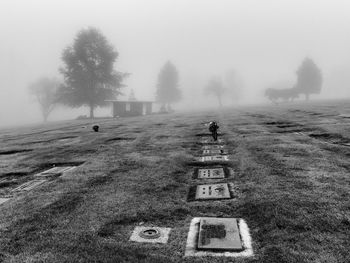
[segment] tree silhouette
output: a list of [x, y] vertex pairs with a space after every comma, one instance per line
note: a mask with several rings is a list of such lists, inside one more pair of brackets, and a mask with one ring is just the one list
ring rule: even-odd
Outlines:
[[227, 94], [231, 99], [233, 102], [237, 102], [241, 99], [242, 93], [242, 89], [244, 88], [244, 84], [242, 79], [240, 75], [234, 70], [231, 70], [227, 71], [224, 77], [224, 80], [225, 86], [227, 89]]
[[295, 87], [295, 88], [298, 93], [305, 94], [306, 100], [309, 100], [309, 95], [312, 94], [319, 94], [321, 90], [322, 82], [322, 75], [320, 70], [311, 58], [305, 58], [296, 73], [297, 75], [297, 83]]
[[162, 67], [162, 68], [158, 76], [158, 79], [156, 95], [156, 99], [158, 102], [162, 103], [162, 108], [165, 109], [167, 105], [168, 112], [169, 111], [171, 111], [171, 104], [177, 102], [181, 99], [181, 91], [178, 87], [179, 77], [178, 72], [175, 66], [169, 61]]
[[90, 108], [90, 118], [94, 118], [94, 109], [98, 106], [106, 106], [106, 99], [114, 99], [119, 93], [122, 86], [122, 81], [127, 74], [118, 72], [114, 70], [113, 66], [118, 56], [118, 54], [98, 29], [90, 27], [90, 28], [79, 31], [72, 46], [67, 47], [63, 52], [62, 59], [65, 65], [60, 70], [64, 77], [64, 84], [60, 91], [60, 96], [61, 102], [72, 107], [79, 107], [85, 105]]
[[226, 90], [223, 85], [221, 79], [217, 77], [212, 77], [214, 78], [210, 79], [204, 90], [204, 93], [207, 95], [213, 95], [217, 97], [219, 104], [220, 107], [222, 107], [222, 96], [226, 91]]
[[58, 100], [57, 91], [60, 85], [60, 83], [57, 79], [44, 77], [37, 80], [28, 86], [29, 92], [36, 97], [36, 99], [40, 106], [44, 121], [45, 123], [47, 120], [49, 115], [52, 111], [57, 105]]

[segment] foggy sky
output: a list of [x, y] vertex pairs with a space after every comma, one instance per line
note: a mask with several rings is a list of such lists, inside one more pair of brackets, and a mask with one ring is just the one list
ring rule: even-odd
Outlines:
[[[262, 96], [262, 90], [269, 84], [282, 81], [293, 83], [296, 79], [295, 72], [305, 56], [311, 57], [321, 69], [324, 77], [324, 83], [320, 97], [350, 97], [350, 53], [350, 1], [331, 0], [207, 0], [74, 0], [1, 0], [0, 5], [0, 125], [6, 123], [14, 124], [41, 120], [40, 112], [34, 99], [30, 98], [27, 87], [29, 83], [43, 76], [61, 78], [58, 69], [62, 65], [61, 54], [65, 47], [72, 44], [76, 33], [83, 28], [91, 26], [98, 27], [120, 54], [115, 66], [116, 70], [131, 73], [130, 77], [124, 82], [129, 86], [124, 90], [127, 96], [131, 87], [138, 99], [154, 100], [155, 89], [158, 72], [168, 59], [179, 69], [180, 79], [180, 87], [183, 91], [185, 98], [181, 105], [190, 105], [194, 99], [197, 91], [214, 75], [224, 76], [227, 71], [234, 70], [239, 73], [245, 83], [244, 100], [250, 102]], [[73, 117], [69, 110], [52, 114], [52, 119], [68, 116]], [[75, 116], [85, 112], [74, 110]]]

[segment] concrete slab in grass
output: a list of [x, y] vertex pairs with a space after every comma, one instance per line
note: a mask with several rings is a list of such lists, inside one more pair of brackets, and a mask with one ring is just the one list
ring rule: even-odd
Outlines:
[[199, 237], [197, 246], [199, 250], [221, 250], [242, 251], [243, 249], [242, 243], [240, 238], [238, 226], [237, 219], [233, 218], [213, 218], [209, 217], [207, 218], [202, 218], [200, 221]]
[[11, 199], [9, 198], [2, 198], [1, 196], [0, 201], [0, 205], [8, 201], [9, 200]]
[[198, 169], [198, 173], [197, 178], [200, 179], [218, 179], [225, 178], [225, 172], [223, 167], [220, 167], [216, 168], [200, 168]]
[[66, 172], [70, 171], [76, 168], [76, 166], [57, 166], [59, 167], [54, 167], [45, 171], [42, 172], [35, 175], [35, 177], [46, 177], [59, 176]]
[[212, 145], [206, 145], [202, 146], [202, 149], [205, 150], [210, 150], [219, 149], [223, 149], [226, 147], [223, 145], [218, 145], [214, 144]]
[[344, 114], [340, 114], [337, 116], [344, 118], [350, 118], [350, 113], [342, 113]]
[[206, 139], [201, 140], [202, 143], [208, 143], [210, 144], [215, 143], [213, 144], [218, 143], [222, 143], [226, 142], [222, 139], [218, 139], [215, 141], [214, 139], [210, 138]]
[[[193, 257], [191, 256], [200, 257], [207, 256], [230, 257], [248, 257], [253, 256], [252, 242], [247, 224], [243, 219], [229, 218], [196, 217], [192, 219], [189, 230], [187, 240], [185, 251], [185, 257]], [[199, 244], [202, 242], [201, 231], [203, 231], [203, 221], [205, 225], [208, 223], [218, 230], [213, 234], [204, 233], [206, 239], [203, 246]], [[220, 235], [220, 237], [225, 234], [225, 238], [217, 238], [216, 236]], [[221, 229], [223, 228], [225, 232]]]
[[230, 195], [229, 187], [227, 183], [223, 183], [221, 184], [212, 184], [198, 185], [196, 189], [195, 200], [203, 200], [220, 199], [224, 199], [231, 198], [231, 193]]
[[46, 182], [48, 181], [44, 179], [36, 179], [31, 181], [30, 181], [23, 184], [12, 190], [12, 192], [27, 191], [29, 191]]
[[216, 162], [225, 161], [229, 161], [229, 156], [227, 155], [215, 155], [211, 156], [202, 156], [197, 159], [201, 162]]
[[153, 243], [167, 243], [171, 229], [171, 228], [152, 227], [136, 226], [130, 238], [130, 241], [138, 242]]
[[210, 154], [208, 155], [219, 154], [227, 154], [227, 151], [223, 149], [204, 149], [202, 153], [204, 154], [202, 155], [206, 155]]

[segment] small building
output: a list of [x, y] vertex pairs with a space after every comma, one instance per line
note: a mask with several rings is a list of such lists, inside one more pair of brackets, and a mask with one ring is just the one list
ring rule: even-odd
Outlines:
[[148, 101], [125, 101], [109, 100], [112, 104], [112, 113], [113, 117], [127, 117], [136, 116], [147, 115], [152, 114], [152, 103], [154, 102]]

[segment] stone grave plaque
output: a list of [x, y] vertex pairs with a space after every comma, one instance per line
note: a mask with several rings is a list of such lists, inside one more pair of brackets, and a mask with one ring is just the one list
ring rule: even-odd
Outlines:
[[0, 197], [0, 205], [8, 201], [10, 198], [4, 198]]
[[222, 149], [205, 149], [207, 150], [203, 150], [203, 154], [223, 154], [226, 152]]
[[50, 169], [35, 175], [37, 177], [45, 177], [56, 176], [60, 175], [65, 172], [66, 172], [71, 169], [75, 168], [75, 166], [60, 166], [58, 167], [54, 167]]
[[199, 230], [198, 245], [198, 249], [203, 250], [230, 250], [239, 251], [243, 250], [243, 248], [239, 232], [238, 224], [236, 218], [201, 218], [200, 223]]
[[227, 183], [224, 183], [220, 184], [215, 184], [199, 185], [197, 186], [196, 191], [195, 199], [197, 200], [216, 199], [222, 199], [231, 198], [229, 188]]
[[215, 141], [212, 139], [205, 139], [201, 141], [203, 142], [201, 143], [224, 143], [224, 140], [222, 139], [218, 139]]
[[37, 179], [39, 180], [33, 180], [25, 183], [12, 190], [13, 191], [27, 191], [31, 190], [36, 187], [44, 183], [45, 182], [47, 181], [43, 179], [41, 180]]
[[209, 150], [218, 149], [222, 149], [225, 147], [222, 145], [205, 145], [201, 148], [204, 150]]
[[199, 157], [199, 161], [203, 162], [207, 162], [222, 161], [229, 161], [228, 156], [226, 155], [217, 155], [213, 156], [205, 156]]
[[199, 170], [198, 168], [198, 179], [210, 179], [225, 178], [224, 168], [218, 168], [204, 169], [200, 168]]

